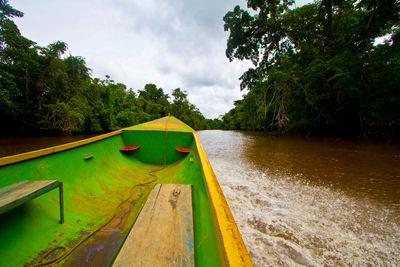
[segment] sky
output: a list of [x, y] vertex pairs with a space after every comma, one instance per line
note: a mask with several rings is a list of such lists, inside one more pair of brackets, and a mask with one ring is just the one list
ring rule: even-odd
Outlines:
[[[229, 62], [225, 55], [226, 43], [229, 33], [224, 31], [222, 17], [237, 5], [246, 8], [246, 2], [235, 0], [116, 0], [17, 0], [9, 0], [10, 5], [23, 12], [25, 16], [14, 20], [23, 35], [43, 47], [60, 40], [67, 43], [70, 55], [83, 57], [92, 72], [92, 77], [104, 79], [106, 75], [110, 75], [112, 80], [122, 83], [136, 91], [148, 83], [153, 83], [170, 95], [173, 89], [180, 88], [187, 91], [189, 100], [193, 104], [208, 118], [216, 118], [233, 108], [233, 102], [242, 97], [239, 78], [252, 64], [247, 61], [237, 61]], [[298, 6], [310, 1], [295, 1]]]

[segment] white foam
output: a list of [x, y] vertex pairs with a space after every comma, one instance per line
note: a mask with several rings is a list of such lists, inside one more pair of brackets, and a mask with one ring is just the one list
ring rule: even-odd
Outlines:
[[314, 266], [361, 265], [381, 265], [400, 266], [400, 229], [399, 222], [391, 209], [367, 199], [357, 199], [329, 187], [310, 185], [300, 174], [294, 176], [257, 170], [257, 168], [239, 160], [233, 161], [214, 154], [209, 158], [211, 163], [226, 197], [250, 255], [255, 266], [281, 265], [288, 266], [297, 266], [301, 265]]

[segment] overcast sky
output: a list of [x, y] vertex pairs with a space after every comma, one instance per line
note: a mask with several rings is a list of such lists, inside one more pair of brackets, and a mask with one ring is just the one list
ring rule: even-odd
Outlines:
[[[196, 105], [207, 118], [215, 118], [229, 111], [233, 106], [233, 101], [241, 98], [238, 78], [250, 66], [250, 62], [240, 61], [230, 62], [225, 56], [226, 42], [229, 32], [224, 32], [222, 17], [238, 3], [242, 8], [246, 7], [245, 1], [225, 0], [112, 0], [67, 0], [63, 1], [45, 0], [9, 0], [10, 5], [24, 13], [24, 18], [14, 19], [22, 34], [42, 47], [59, 40], [66, 42], [72, 55], [84, 57], [88, 67], [92, 69], [92, 77], [104, 78], [108, 73], [114, 81], [123, 83], [136, 91], [143, 88], [146, 83], [153, 83], [169, 94], [176, 88], [187, 90], [190, 102]], [[296, 1], [298, 5], [310, 1]]]

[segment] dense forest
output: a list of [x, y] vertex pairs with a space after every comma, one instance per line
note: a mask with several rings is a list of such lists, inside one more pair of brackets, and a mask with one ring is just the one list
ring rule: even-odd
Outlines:
[[[237, 6], [223, 17], [225, 30], [229, 32], [227, 43], [226, 56], [231, 60], [251, 60], [254, 66], [246, 71], [240, 78], [242, 90], [248, 90], [243, 99], [234, 102], [235, 107], [222, 117], [225, 129], [259, 130], [319, 135], [335, 135], [360, 137], [399, 138], [400, 132], [400, 3], [396, 0], [322, 0], [294, 9], [294, 0], [248, 0], [246, 10]], [[375, 43], [376, 37], [386, 36], [387, 40], [379, 45]]]
[[22, 17], [23, 13], [11, 7], [6, 0], [0, 0], [0, 123], [2, 127], [1, 135], [30, 134], [55, 134], [98, 133], [105, 132], [162, 117], [170, 114], [180, 119], [195, 129], [205, 129], [219, 127], [219, 121], [206, 119], [195, 106], [188, 101], [187, 92], [178, 88], [172, 91], [172, 100], [169, 95], [164, 93], [163, 89], [149, 83], [136, 92], [127, 88], [124, 84], [115, 82], [107, 75], [104, 80], [91, 77], [91, 71], [85, 62], [84, 58], [78, 56], [66, 55], [68, 49], [66, 43], [60, 41], [50, 44], [46, 47], [37, 46], [35, 42], [23, 37], [12, 19], [16, 17]]
[[[0, 121], [2, 128], [1, 135], [28, 134], [54, 134], [101, 133], [162, 117], [170, 113], [196, 129], [228, 129], [253, 130], [320, 135], [331, 135], [396, 139], [400, 136], [400, 5], [398, 0], [321, 0], [295, 9], [294, 0], [248, 0], [247, 9], [241, 9], [238, 5], [224, 16], [224, 29], [229, 32], [226, 54], [229, 60], [250, 60], [254, 66], [241, 75], [241, 89], [246, 93], [241, 100], [235, 101], [234, 108], [221, 117], [223, 121], [206, 119], [196, 107], [188, 101], [187, 91], [176, 88], [170, 96], [154, 84], [149, 83], [142, 89], [135, 91], [107, 76], [103, 79], [93, 78], [84, 58], [68, 54], [67, 44], [59, 40], [43, 48], [22, 35], [13, 21], [14, 17], [22, 17], [23, 13], [11, 7], [6, 0], [0, 0]], [[386, 36], [384, 43], [376, 44], [376, 38]]]

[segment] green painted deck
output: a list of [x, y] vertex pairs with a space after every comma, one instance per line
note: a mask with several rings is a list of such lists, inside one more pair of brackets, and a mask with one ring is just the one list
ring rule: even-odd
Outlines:
[[118, 255], [113, 266], [169, 266], [173, 267], [178, 266], [194, 266], [194, 250], [192, 205], [191, 190], [191, 185], [184, 185], [164, 184], [162, 185], [156, 185], [150, 194], [141, 212]]
[[[149, 130], [147, 126], [141, 130], [126, 129], [120, 134], [69, 149], [25, 160], [0, 167], [0, 188], [26, 180], [48, 180], [56, 178], [63, 183], [65, 220], [64, 224], [60, 224], [58, 220], [59, 194], [54, 190], [0, 215], [0, 266], [20, 266], [46, 262], [56, 257], [60, 257], [57, 263], [61, 266], [81, 266], [89, 263], [93, 266], [107, 266], [112, 264], [135, 222], [139, 213], [156, 184], [183, 184], [192, 186], [194, 242], [194, 263], [198, 266], [221, 266], [212, 216], [202, 173], [202, 167], [192, 132], [185, 127], [180, 131]], [[141, 146], [138, 150], [127, 153], [118, 150], [125, 146]], [[175, 150], [176, 147], [190, 148], [190, 153], [182, 153]], [[88, 154], [92, 156], [85, 160]], [[50, 255], [43, 257], [49, 251]], [[59, 247], [66, 247], [65, 251]]]

